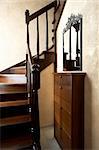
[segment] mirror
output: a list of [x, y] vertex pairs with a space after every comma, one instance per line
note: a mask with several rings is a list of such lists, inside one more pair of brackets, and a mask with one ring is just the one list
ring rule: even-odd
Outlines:
[[79, 14], [77, 15], [72, 14], [70, 17], [69, 19], [68, 17], [68, 22], [66, 24], [65, 28], [63, 30], [63, 66], [64, 70], [77, 70], [81, 71], [82, 69], [82, 15]]

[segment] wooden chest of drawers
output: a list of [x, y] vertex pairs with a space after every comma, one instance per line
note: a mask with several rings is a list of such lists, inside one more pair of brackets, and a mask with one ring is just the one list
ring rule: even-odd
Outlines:
[[72, 149], [79, 150], [83, 150], [84, 148], [84, 81], [85, 73], [79, 72], [71, 72], [67, 73], [55, 73], [54, 76], [54, 133], [55, 137], [60, 145], [62, 149], [66, 150], [74, 150]]

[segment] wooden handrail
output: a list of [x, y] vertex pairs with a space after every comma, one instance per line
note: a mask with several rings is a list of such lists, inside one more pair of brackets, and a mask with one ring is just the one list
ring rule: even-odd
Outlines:
[[34, 13], [30, 15], [28, 15], [28, 17], [26, 19], [26, 23], [28, 23], [32, 20], [44, 13], [50, 9], [56, 6], [57, 5], [57, 1], [53, 1], [53, 2], [42, 8]]
[[64, 9], [65, 5], [67, 1], [68, 0], [60, 0], [61, 2], [59, 4], [60, 7], [57, 7], [58, 11], [58, 12], [57, 14], [55, 10], [55, 18], [56, 18], [54, 27], [55, 27], [56, 32], [59, 24], [59, 22], [60, 20]]

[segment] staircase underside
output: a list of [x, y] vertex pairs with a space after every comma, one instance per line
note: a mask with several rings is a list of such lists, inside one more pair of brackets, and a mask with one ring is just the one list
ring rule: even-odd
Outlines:
[[[55, 59], [55, 55], [54, 52], [50, 51], [52, 52], [48, 51], [47, 53], [47, 51], [43, 51], [41, 55], [40, 53], [39, 60], [37, 58], [37, 56], [36, 56], [32, 58], [34, 63], [38, 63], [40, 66], [40, 71], [44, 70], [44, 69], [52, 63], [54, 63]], [[25, 60], [19, 63], [4, 70], [0, 72], [2, 74], [26, 74], [26, 61]]]

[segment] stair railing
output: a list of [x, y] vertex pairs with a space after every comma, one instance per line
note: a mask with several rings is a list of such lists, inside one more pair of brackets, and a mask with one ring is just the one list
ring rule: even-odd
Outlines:
[[33, 142], [32, 145], [32, 149], [40, 150], [41, 149], [40, 140], [40, 128], [39, 113], [38, 96], [38, 91], [40, 87], [40, 67], [38, 63], [35, 64], [35, 63], [32, 56], [30, 48], [29, 30], [29, 25], [30, 21], [31, 21], [36, 18], [37, 20], [37, 60], [39, 60], [40, 53], [39, 52], [40, 46], [39, 41], [40, 43], [39, 34], [39, 16], [43, 14], [44, 13], [46, 13], [46, 50], [47, 52], [49, 48], [48, 47], [48, 10], [52, 8], [52, 7], [56, 7], [56, 1], [55, 1], [44, 7], [38, 11], [30, 15], [29, 12], [29, 10], [26, 10], [25, 14], [26, 18], [27, 32], [27, 45], [26, 62], [26, 66], [27, 84], [27, 88], [29, 104], [29, 111], [31, 115], [31, 133]]
[[[39, 18], [43, 13], [45, 15], [46, 19], [46, 51], [48, 51], [49, 47], [48, 48], [49, 42], [48, 36], [49, 37], [48, 29], [49, 31], [48, 27], [49, 29], [48, 18], [48, 11], [54, 7], [58, 6], [57, 5], [57, 1], [56, 0], [46, 6], [44, 7], [32, 14], [29, 13], [29, 10], [26, 10], [26, 21], [28, 33], [27, 37], [28, 39], [28, 45], [29, 43], [29, 24], [32, 20], [36, 19], [37, 21], [37, 57], [39, 60], [40, 51], [39, 53], [40, 49], [40, 42], [39, 33], [40, 35], [39, 30]], [[30, 46], [29, 44], [29, 48], [30, 50]]]

